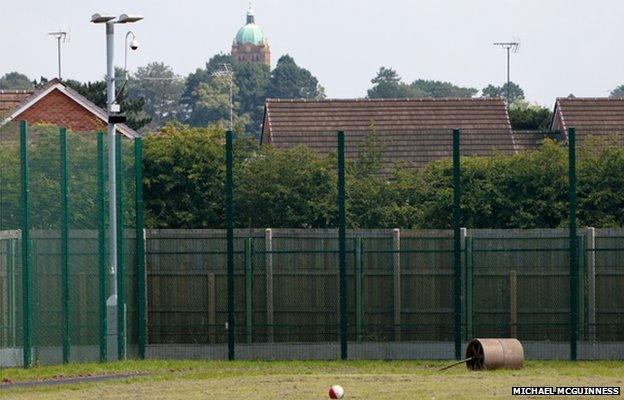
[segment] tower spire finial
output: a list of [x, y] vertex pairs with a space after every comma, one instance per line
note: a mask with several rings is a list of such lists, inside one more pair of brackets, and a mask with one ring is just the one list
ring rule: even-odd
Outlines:
[[247, 18], [246, 22], [247, 24], [251, 24], [255, 23], [254, 11], [253, 9], [252, 2], [249, 2], [249, 7], [247, 13]]

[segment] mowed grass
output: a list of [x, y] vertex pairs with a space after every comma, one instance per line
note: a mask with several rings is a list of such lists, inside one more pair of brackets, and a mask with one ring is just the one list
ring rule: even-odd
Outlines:
[[523, 370], [509, 371], [468, 372], [462, 365], [443, 372], [437, 370], [447, 362], [424, 361], [272, 362], [237, 361], [233, 362], [209, 361], [128, 361], [108, 364], [74, 364], [63, 366], [41, 367], [29, 369], [5, 369], [0, 371], [0, 380], [16, 382], [38, 381], [56, 378], [123, 373], [148, 373], [142, 376], [102, 382], [24, 388], [10, 388], [0, 385], [0, 397], [4, 399], [183, 399], [325, 399], [330, 385], [339, 384], [345, 388], [345, 399], [463, 399], [510, 398], [512, 386], [624, 386], [624, 362], [615, 361], [603, 362], [527, 362]]

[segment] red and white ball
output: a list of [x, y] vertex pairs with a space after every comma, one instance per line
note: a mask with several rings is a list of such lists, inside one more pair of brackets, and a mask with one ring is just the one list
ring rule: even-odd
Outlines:
[[344, 395], [344, 389], [339, 385], [334, 385], [330, 387], [329, 392], [329, 398], [332, 399], [342, 399]]

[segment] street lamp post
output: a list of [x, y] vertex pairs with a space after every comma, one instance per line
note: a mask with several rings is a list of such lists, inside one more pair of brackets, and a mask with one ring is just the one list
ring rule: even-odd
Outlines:
[[119, 106], [115, 101], [114, 41], [114, 25], [137, 22], [143, 18], [143, 16], [123, 14], [116, 18], [111, 15], [97, 13], [91, 16], [91, 23], [104, 23], [106, 27], [106, 67], [108, 130], [108, 159], [109, 203], [109, 252], [110, 296], [107, 301], [108, 336], [110, 345], [108, 347], [109, 353], [114, 355], [113, 347], [117, 342], [117, 309], [118, 305], [117, 292], [117, 235], [117, 206], [116, 201], [117, 197], [116, 164], [116, 145], [115, 141], [116, 123], [121, 120], [118, 116], [113, 115], [120, 112]]

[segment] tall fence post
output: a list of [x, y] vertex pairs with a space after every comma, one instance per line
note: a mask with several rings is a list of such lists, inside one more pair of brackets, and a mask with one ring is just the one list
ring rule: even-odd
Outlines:
[[252, 344], [253, 324], [253, 238], [250, 237], [245, 239], [245, 311], [246, 333], [246, 340], [248, 344]]
[[7, 288], [8, 308], [9, 312], [8, 317], [8, 325], [9, 331], [8, 331], [10, 347], [16, 347], [17, 340], [16, 335], [16, 316], [17, 312], [16, 307], [16, 285], [15, 268], [16, 264], [15, 255], [16, 251], [15, 246], [15, 239], [13, 238], [7, 241]]
[[588, 338], [591, 342], [596, 340], [596, 245], [595, 228], [591, 227], [587, 227], [586, 240], [587, 263], [586, 267], [587, 271], [587, 308]]
[[268, 227], [265, 231], [265, 252], [266, 274], [266, 312], [267, 334], [267, 342], [271, 344], [274, 340], [274, 312], [273, 289], [273, 256], [272, 252], [273, 248], [272, 241], [272, 229]]
[[509, 314], [510, 336], [512, 338], [517, 338], [517, 316], [518, 312], [517, 307], [517, 271], [512, 269], [509, 273]]
[[[466, 323], [466, 309], [467, 305], [466, 292], [465, 281], [466, 283], [466, 268], [462, 269], [461, 278], [462, 285], [461, 290], [462, 290], [461, 297], [461, 302], [462, 306], [461, 310], [462, 322], [462, 339], [466, 336], [466, 328], [465, 330]], [[462, 263], [465, 263], [466, 247], [466, 238], [468, 233], [468, 229], [464, 227], [460, 227], [460, 231], [461, 251]]]
[[474, 249], [473, 236], [465, 236], [465, 254], [466, 276], [465, 286], [466, 306], [466, 339], [468, 340], [472, 339], [474, 334], [473, 321], [474, 316], [473, 311], [473, 278], [474, 256], [473, 247]]
[[98, 177], [98, 253], [99, 275], [99, 352], [100, 362], [106, 362], [108, 358], [107, 337], [108, 330], [107, 317], [107, 310], [108, 284], [107, 286], [108, 277], [106, 251], [106, 234], [105, 203], [106, 199], [105, 172], [105, 162], [104, 133], [98, 131], [97, 138], [97, 155]]
[[216, 278], [214, 273], [208, 273], [207, 278], [207, 306], [208, 316], [207, 320], [208, 324], [208, 342], [213, 345], [216, 341], [216, 300], [217, 302], [216, 293]]
[[135, 138], [134, 142], [135, 190], [135, 204], [136, 260], [136, 271], [137, 275], [136, 284], [138, 311], [137, 315], [138, 323], [138, 355], [140, 359], [145, 359], [147, 336], [146, 301], [146, 297], [145, 244], [144, 216], [143, 203], [143, 174], [142, 170], [143, 150], [142, 138]]
[[462, 305], [461, 300], [461, 216], [460, 201], [461, 197], [460, 182], [460, 129], [453, 129], [453, 216], [454, 238], [453, 257], [454, 261], [453, 276], [454, 317], [454, 336], [455, 358], [461, 360], [461, 320], [462, 322], [461, 309]]
[[394, 341], [401, 341], [401, 332], [402, 328], [401, 321], [401, 316], [402, 312], [401, 307], [401, 298], [402, 300], [401, 289], [402, 284], [401, 275], [401, 256], [400, 252], [401, 246], [401, 238], [400, 229], [397, 228], [392, 231], [393, 239], [393, 309]]
[[340, 307], [340, 339], [341, 359], [346, 360], [348, 356], [347, 341], [348, 328], [347, 313], [347, 295], [346, 266], [346, 220], [345, 197], [345, 176], [344, 131], [338, 131], [338, 191], [339, 225], [339, 273], [340, 277], [339, 281]]
[[60, 150], [60, 194], [61, 216], [61, 285], [63, 328], [63, 338], [62, 345], [63, 363], [67, 363], [70, 361], [71, 343], [71, 319], [69, 263], [69, 218], [68, 214], [69, 210], [68, 203], [69, 199], [68, 192], [68, 162], [67, 139], [67, 132], [66, 128], [59, 128]]
[[575, 128], [568, 128], [569, 167], [569, 231], [570, 291], [570, 356], [571, 360], [577, 360], [578, 323], [578, 254], [576, 210], [576, 163], [575, 140]]
[[578, 328], [578, 333], [577, 340], [587, 340], [586, 317], [586, 255], [585, 240], [580, 240], [580, 237], [577, 235], [578, 284], [578, 320], [577, 324]]
[[363, 321], [364, 317], [363, 304], [363, 252], [362, 237], [355, 237], [355, 291], [356, 313], [355, 317], [356, 323], [356, 340], [361, 343], [363, 336]]
[[226, 208], [227, 230], [227, 295], [228, 315], [227, 319], [228, 341], [228, 360], [235, 360], [235, 341], [234, 286], [234, 260], [233, 227], [234, 223], [233, 204], [233, 132], [228, 130], [226, 133]]
[[126, 308], [124, 278], [125, 271], [124, 260], [124, 240], [125, 236], [124, 223], [124, 172], [122, 150], [123, 143], [120, 134], [115, 137], [116, 144], [115, 148], [116, 154], [116, 182], [117, 186], [116, 190], [117, 216], [117, 342], [118, 360], [124, 360], [126, 357]]
[[32, 257], [30, 234], [30, 199], [29, 176], [28, 153], [28, 127], [26, 121], [20, 121], [20, 154], [21, 176], [22, 233], [22, 266], [23, 324], [23, 360], [24, 368], [29, 368], [32, 364], [32, 294], [31, 279]]

